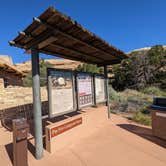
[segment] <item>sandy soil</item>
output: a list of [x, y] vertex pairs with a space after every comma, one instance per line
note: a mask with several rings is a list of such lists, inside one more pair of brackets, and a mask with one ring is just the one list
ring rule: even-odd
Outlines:
[[[83, 124], [72, 129], [58, 136], [55, 143], [55, 153], [50, 154], [44, 150], [44, 157], [40, 160], [35, 160], [33, 152], [33, 138], [28, 141], [32, 143], [29, 145], [28, 160], [29, 166], [47, 166], [45, 165], [54, 166], [120, 166], [166, 166], [166, 141], [161, 140], [152, 136], [151, 132], [151, 128], [136, 124], [124, 118], [112, 113], [110, 121], [107, 117], [106, 107], [102, 107], [96, 108], [91, 108], [85, 109], [82, 113], [83, 120]], [[0, 130], [0, 166], [12, 166], [12, 133], [1, 127]]]

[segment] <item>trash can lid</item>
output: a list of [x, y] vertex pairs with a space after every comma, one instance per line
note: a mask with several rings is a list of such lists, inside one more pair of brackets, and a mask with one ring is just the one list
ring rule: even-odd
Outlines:
[[166, 113], [166, 107], [156, 105], [152, 105], [151, 107], [153, 111], [154, 110], [165, 111]]
[[166, 107], [166, 97], [154, 97], [153, 104], [154, 105], [165, 107]]

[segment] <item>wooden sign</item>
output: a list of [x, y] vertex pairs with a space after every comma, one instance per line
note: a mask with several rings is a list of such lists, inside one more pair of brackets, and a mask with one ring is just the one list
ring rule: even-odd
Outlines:
[[[66, 131], [71, 129], [81, 124], [82, 124], [82, 117], [78, 116], [80, 117], [74, 118], [69, 118], [65, 120], [61, 121], [57, 123], [46, 126], [46, 150], [51, 153], [51, 152], [55, 151], [56, 147], [55, 149], [56, 146], [57, 148], [56, 143], [57, 138], [55, 137], [65, 132]], [[65, 139], [67, 139], [66, 137]]]
[[82, 117], [75, 119], [66, 123], [59, 126], [55, 127], [51, 129], [51, 138], [52, 138], [70, 129], [78, 125], [82, 124]]

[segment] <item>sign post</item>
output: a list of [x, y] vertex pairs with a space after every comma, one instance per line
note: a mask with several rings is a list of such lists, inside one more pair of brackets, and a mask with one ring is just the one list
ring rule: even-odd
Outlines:
[[110, 109], [109, 96], [109, 87], [108, 76], [107, 65], [105, 65], [104, 68], [105, 84], [106, 91], [106, 95], [107, 103], [106, 101], [107, 106], [108, 116], [109, 119], [110, 117]]
[[27, 119], [21, 118], [19, 119], [15, 119], [12, 121], [13, 127], [13, 165], [16, 166], [28, 166], [28, 156], [27, 152], [28, 150], [27, 143], [27, 139], [29, 131], [29, 125], [26, 120]]
[[94, 102], [94, 106], [97, 107], [96, 96], [96, 86], [95, 79], [95, 75], [93, 75], [93, 92], [94, 96], [93, 94], [94, 97], [93, 102]]

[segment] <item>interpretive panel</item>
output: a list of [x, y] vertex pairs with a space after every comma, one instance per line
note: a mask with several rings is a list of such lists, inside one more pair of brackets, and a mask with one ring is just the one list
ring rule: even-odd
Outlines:
[[55, 127], [51, 129], [51, 138], [52, 138], [62, 133], [75, 127], [81, 124], [82, 124], [82, 117], [78, 117], [80, 118], [75, 119], [60, 125]]
[[105, 95], [105, 87], [104, 76], [95, 76], [95, 89], [96, 99], [96, 103], [100, 103], [105, 101], [106, 100]]
[[73, 73], [70, 71], [54, 69], [49, 69], [48, 72], [48, 76], [49, 102], [49, 116], [52, 117], [53, 117], [65, 114], [69, 112], [71, 112], [75, 111], [76, 108], [75, 107], [74, 92], [73, 87], [74, 89], [73, 82]]
[[92, 76], [90, 74], [84, 73], [78, 73], [77, 76], [78, 93], [78, 102], [79, 108], [90, 105], [94, 104], [93, 103], [93, 99], [92, 84]]

